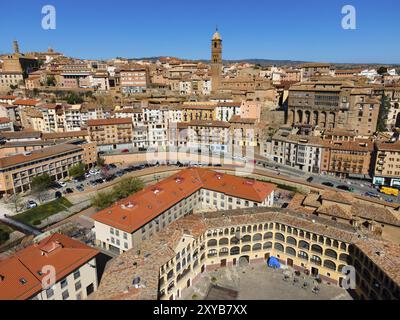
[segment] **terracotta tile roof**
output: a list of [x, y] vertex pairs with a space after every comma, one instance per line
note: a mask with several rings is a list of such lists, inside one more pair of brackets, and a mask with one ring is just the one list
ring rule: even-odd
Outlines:
[[143, 226], [174, 205], [202, 188], [253, 201], [261, 202], [277, 187], [273, 184], [246, 179], [231, 175], [218, 173], [210, 170], [198, 168], [188, 168], [166, 179], [155, 185], [150, 186], [131, 196], [118, 202], [113, 206], [98, 212], [92, 216], [94, 220], [127, 232], [131, 233], [139, 229]]
[[12, 122], [9, 118], [5, 117], [0, 117], [0, 124], [2, 124]]
[[55, 139], [72, 138], [83, 136], [87, 136], [88, 135], [88, 131], [86, 130], [83, 130], [79, 131], [62, 132], [48, 133], [43, 133], [42, 135], [42, 139], [45, 140]]
[[18, 97], [17, 96], [7, 95], [3, 95], [5, 96], [0, 96], [0, 100], [14, 100]]
[[352, 215], [349, 211], [338, 205], [332, 205], [324, 204], [318, 208], [316, 212], [334, 217], [342, 218], [345, 219], [349, 220], [352, 219]]
[[[233, 226], [248, 225], [270, 222], [281, 223], [304, 231], [326, 236], [336, 240], [343, 241], [349, 244], [354, 244], [367, 254], [381, 268], [399, 284], [400, 247], [382, 240], [374, 234], [366, 230], [364, 234], [366, 238], [360, 238], [351, 226], [312, 215], [300, 214], [291, 210], [264, 208], [255, 208], [203, 213], [202, 215], [194, 214], [177, 220], [147, 240], [141, 242], [139, 254], [136, 249], [131, 249], [114, 259], [104, 273], [98, 289], [91, 298], [95, 299], [149, 300], [154, 300], [158, 298], [160, 268], [175, 257], [177, 244], [185, 236], [189, 236], [194, 240], [198, 239], [209, 230], [224, 228], [229, 228]], [[131, 281], [139, 276], [144, 287], [134, 288]], [[377, 249], [386, 255], [376, 255]], [[390, 257], [385, 261], [384, 257]]]
[[20, 300], [27, 299], [38, 293], [42, 290], [42, 279], [46, 274], [41, 275], [37, 272], [41, 271], [43, 266], [47, 265], [51, 265], [55, 267], [57, 282], [96, 256], [99, 251], [61, 234], [56, 233], [42, 240], [36, 244], [30, 246], [18, 252], [11, 257], [0, 261], [0, 300]]
[[38, 105], [41, 101], [40, 100], [32, 99], [19, 99], [14, 101], [13, 104], [18, 106], [19, 105], [25, 106], [26, 105], [30, 106], [34, 106]]
[[216, 107], [216, 105], [185, 105], [185, 104], [181, 107], [184, 109], [201, 110], [214, 110]]
[[82, 149], [82, 147], [76, 145], [68, 144], [61, 144], [49, 147], [38, 150], [34, 150], [29, 154], [19, 154], [11, 156], [0, 158], [0, 168], [5, 168], [14, 166], [18, 164], [27, 163], [32, 161], [41, 159], [60, 154]]
[[338, 202], [340, 203], [347, 204], [351, 205], [354, 200], [354, 198], [351, 194], [344, 192], [335, 191], [331, 190], [326, 190], [321, 194], [321, 198], [322, 200], [326, 200], [334, 202]]
[[400, 152], [400, 139], [399, 141], [393, 142], [377, 142], [376, 145], [379, 152], [379, 150], [384, 151], [395, 151]]
[[229, 121], [231, 123], [241, 123], [252, 124], [254, 125], [256, 121], [256, 119], [250, 118], [242, 118], [238, 115], [233, 115]]
[[209, 127], [218, 127], [229, 128], [230, 126], [229, 122], [219, 121], [198, 120], [192, 120], [194, 121], [187, 122], [188, 126], [192, 126]]
[[6, 139], [21, 139], [40, 138], [41, 136], [41, 132], [37, 131], [23, 130], [25, 131], [6, 132], [2, 132], [1, 131], [0, 136]]
[[128, 124], [132, 124], [132, 119], [130, 118], [111, 118], [109, 119], [100, 119], [88, 120], [87, 123], [88, 126], [96, 126], [109, 125]]

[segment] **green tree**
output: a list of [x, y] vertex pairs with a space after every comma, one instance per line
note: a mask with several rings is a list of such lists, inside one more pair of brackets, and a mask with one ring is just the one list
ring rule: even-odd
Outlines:
[[390, 108], [390, 103], [389, 98], [385, 95], [383, 95], [381, 101], [378, 118], [377, 125], [377, 131], [379, 132], [383, 132], [387, 130], [386, 124], [387, 124], [389, 110]]
[[85, 174], [85, 165], [82, 163], [80, 163], [73, 166], [69, 169], [69, 176], [75, 178], [77, 178]]
[[104, 166], [105, 164], [105, 159], [99, 156], [98, 155], [96, 163], [99, 168], [100, 166], [100, 168]]
[[96, 209], [101, 210], [110, 207], [115, 201], [115, 196], [113, 192], [98, 192], [96, 195], [91, 198], [91, 203]]
[[386, 73], [387, 73], [388, 69], [387, 68], [382, 66], [383, 67], [380, 67], [377, 71], [378, 74], [382, 75]]
[[124, 199], [132, 194], [137, 192], [143, 189], [144, 188], [144, 184], [142, 180], [138, 178], [127, 178], [125, 179], [124, 179], [113, 188], [114, 193], [116, 200]]
[[56, 84], [56, 80], [54, 76], [47, 76], [46, 81], [46, 85], [49, 86], [55, 86]]
[[84, 102], [83, 98], [79, 95], [73, 92], [69, 94], [66, 99], [68, 104], [80, 104]]
[[14, 204], [14, 208], [16, 212], [18, 212], [21, 206], [22, 200], [22, 198], [20, 194], [15, 193], [15, 194], [10, 197], [10, 202]]
[[32, 179], [31, 186], [32, 193], [36, 194], [37, 195], [40, 202], [42, 202], [43, 196], [44, 193], [49, 189], [53, 182], [53, 178], [47, 174], [43, 174], [35, 177]]

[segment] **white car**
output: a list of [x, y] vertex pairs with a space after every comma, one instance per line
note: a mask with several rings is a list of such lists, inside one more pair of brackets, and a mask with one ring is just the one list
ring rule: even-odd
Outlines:
[[98, 173], [97, 170], [93, 169], [92, 168], [89, 172], [90, 175], [96, 175]]
[[92, 176], [92, 174], [90, 173], [85, 173], [85, 178], [88, 178]]
[[68, 185], [64, 182], [61, 181], [57, 182], [61, 187], [65, 187]]
[[37, 207], [37, 203], [35, 201], [31, 200], [30, 199], [27, 203], [27, 208], [30, 209]]

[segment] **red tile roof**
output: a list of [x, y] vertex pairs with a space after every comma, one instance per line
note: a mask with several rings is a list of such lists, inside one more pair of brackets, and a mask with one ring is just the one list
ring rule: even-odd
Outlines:
[[150, 186], [137, 193], [132, 195], [125, 199], [118, 202], [111, 207], [100, 211], [91, 217], [95, 220], [104, 224], [109, 225], [121, 230], [131, 233], [140, 228], [174, 205], [202, 188], [253, 201], [262, 202], [277, 187], [273, 184], [247, 179], [226, 174], [218, 173], [210, 170], [198, 168], [188, 168], [166, 179], [155, 185]]
[[87, 123], [88, 126], [94, 126], [109, 125], [128, 124], [132, 124], [132, 119], [130, 118], [111, 118], [109, 119], [100, 119], [88, 120]]
[[39, 104], [40, 102], [40, 100], [30, 99], [18, 99], [20, 100], [16, 100], [12, 103], [15, 105], [20, 105], [25, 106], [23, 105], [35, 106]]
[[56, 281], [60, 280], [96, 256], [99, 251], [61, 234], [56, 233], [42, 240], [36, 244], [30, 246], [18, 252], [10, 258], [0, 261], [0, 300], [22, 300], [27, 299], [39, 293], [42, 289], [42, 279], [46, 274], [40, 275], [38, 272], [42, 270], [43, 266], [50, 265], [54, 266], [56, 273]]

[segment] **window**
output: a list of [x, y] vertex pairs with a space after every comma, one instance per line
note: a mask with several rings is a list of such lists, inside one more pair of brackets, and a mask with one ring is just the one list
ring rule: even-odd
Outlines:
[[54, 291], [52, 286], [50, 289], [49, 287], [46, 291], [46, 295], [48, 299], [52, 297], [54, 295]]
[[79, 281], [75, 283], [75, 290], [78, 291], [81, 287], [81, 281]]
[[67, 279], [63, 279], [60, 284], [61, 284], [61, 288], [65, 288], [68, 284]]
[[62, 295], [63, 300], [65, 300], [69, 298], [69, 294], [68, 290], [67, 290], [63, 292]]
[[74, 275], [74, 280], [78, 279], [80, 276], [80, 271], [78, 270], [76, 270], [73, 275]]

